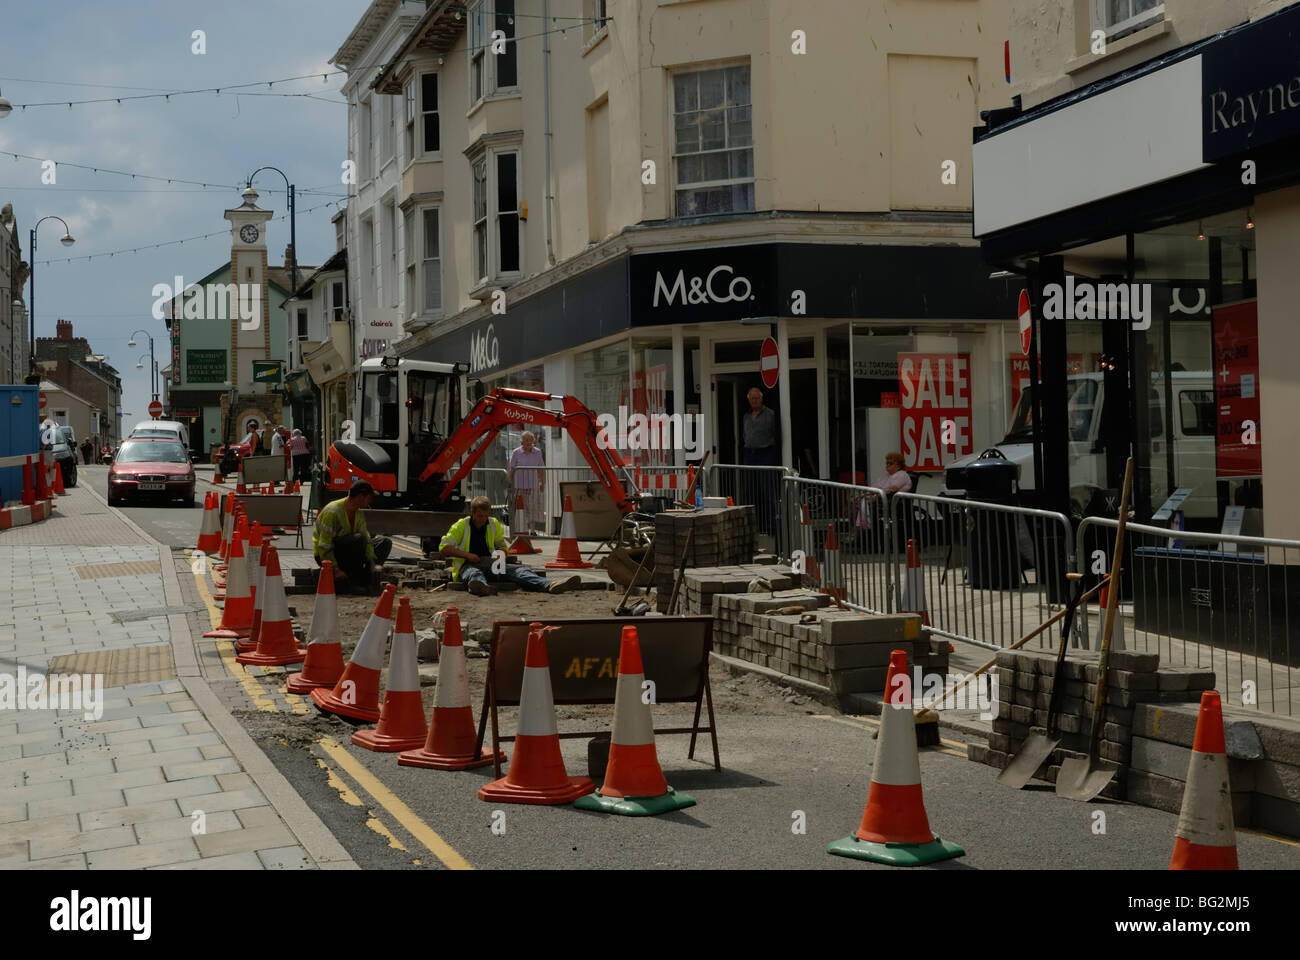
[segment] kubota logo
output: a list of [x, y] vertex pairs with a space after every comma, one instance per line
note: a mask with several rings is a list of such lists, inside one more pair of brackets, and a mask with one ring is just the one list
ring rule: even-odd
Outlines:
[[[689, 291], [684, 270], [679, 270], [671, 287], [664, 281], [663, 275], [656, 271], [652, 306], [658, 307], [661, 293], [666, 297], [666, 305], [671, 306], [680, 300], [680, 305], [697, 305], [711, 302], [720, 304], [736, 301], [753, 300], [752, 285], [746, 277], [734, 275], [733, 268], [728, 265], [717, 265], [704, 277], [692, 277], [689, 281]], [[725, 290], [721, 289], [722, 279], [715, 281], [715, 276], [722, 272], [733, 275]]]
[[536, 418], [529, 412], [512, 408], [504, 408], [503, 415], [509, 419], [527, 422], [533, 422]]

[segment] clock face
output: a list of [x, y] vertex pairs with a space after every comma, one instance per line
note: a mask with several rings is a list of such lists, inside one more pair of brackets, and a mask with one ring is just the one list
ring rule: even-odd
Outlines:
[[239, 234], [240, 238], [246, 243], [255, 243], [259, 236], [259, 231], [256, 225], [248, 224], [241, 228]]

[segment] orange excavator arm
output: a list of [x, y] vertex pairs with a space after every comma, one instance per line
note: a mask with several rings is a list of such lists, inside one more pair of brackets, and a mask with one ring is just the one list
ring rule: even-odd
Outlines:
[[[602, 442], [603, 431], [594, 413], [574, 396], [498, 387], [480, 400], [449, 438], [434, 452], [419, 478], [420, 483], [445, 478], [438, 500], [445, 501], [482, 456], [500, 430], [511, 425], [523, 427], [557, 427], [565, 430], [591, 466], [617, 508], [625, 515], [639, 509], [639, 492], [634, 488], [628, 493], [618, 470], [626, 465], [615, 448]], [[562, 412], [549, 411], [542, 405], [551, 400], [562, 401]]]

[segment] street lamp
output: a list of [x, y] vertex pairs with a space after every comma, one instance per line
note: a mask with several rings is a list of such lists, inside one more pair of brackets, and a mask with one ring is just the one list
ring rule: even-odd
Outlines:
[[17, 383], [18, 367], [18, 359], [16, 355], [16, 334], [19, 312], [25, 307], [20, 299], [14, 298], [11, 303], [10, 324], [11, 328], [10, 377], [12, 382]]
[[248, 178], [246, 186], [251, 188], [254, 177], [263, 170], [269, 169], [279, 174], [284, 178], [288, 191], [288, 211], [290, 219], [291, 231], [290, 245], [293, 251], [293, 259], [290, 270], [291, 274], [291, 294], [297, 291], [297, 267], [296, 224], [295, 185], [289, 182], [287, 175], [277, 168], [270, 166], [263, 166], [254, 171]]
[[[148, 338], [150, 347], [150, 351], [149, 355], [153, 369], [153, 380], [151, 380], [152, 394], [153, 399], [158, 399], [157, 371], [157, 363], [154, 357], [154, 338], [144, 330], [137, 330], [132, 333], [127, 345], [130, 348], [134, 348], [137, 344], [134, 338], [138, 334], [142, 334]], [[140, 369], [144, 368], [142, 362], [138, 362], [135, 368]]]
[[30, 359], [30, 368], [29, 373], [34, 375], [36, 371], [35, 322], [35, 284], [36, 262], [35, 254], [37, 247], [37, 231], [41, 223], [47, 220], [54, 219], [62, 223], [65, 228], [65, 233], [60, 242], [65, 246], [71, 246], [75, 241], [71, 234], [67, 224], [59, 217], [51, 215], [42, 218], [36, 222], [30, 230], [30, 279], [31, 289], [29, 301]]
[[2, 96], [0, 96], [0, 120], [7, 116], [12, 110], [12, 105], [10, 101]]

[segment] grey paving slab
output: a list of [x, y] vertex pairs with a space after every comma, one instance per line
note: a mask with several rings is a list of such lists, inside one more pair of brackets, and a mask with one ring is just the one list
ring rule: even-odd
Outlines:
[[[144, 822], [135, 825], [135, 833], [141, 843], [149, 843], [180, 839], [187, 837], [197, 838], [201, 835], [239, 829], [241, 825], [236, 814], [228, 811], [221, 811], [205, 815], [201, 820], [191, 815], [175, 819]], [[204, 830], [200, 833], [195, 833], [195, 827], [201, 824]]]
[[31, 852], [29, 860], [48, 859], [74, 853], [86, 853], [132, 845], [136, 844], [136, 835], [130, 826], [123, 826], [76, 833], [62, 836], [34, 838], [29, 841]]
[[94, 852], [87, 855], [89, 869], [139, 869], [147, 867], [186, 862], [199, 859], [200, 854], [192, 838], [184, 838], [155, 843], [126, 846], [110, 850]]
[[135, 824], [159, 820], [168, 820], [182, 816], [181, 808], [176, 800], [169, 799], [148, 803], [136, 804], [130, 807], [123, 805], [113, 809], [96, 810], [80, 813], [80, 827], [83, 831]]
[[264, 869], [263, 865], [256, 854], [251, 852], [238, 853], [204, 858], [196, 861], [191, 861], [148, 868], [152, 870], [172, 870], [185, 869], [208, 870], [251, 870]]

